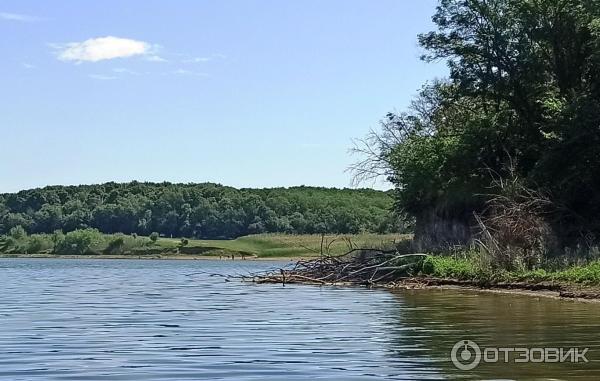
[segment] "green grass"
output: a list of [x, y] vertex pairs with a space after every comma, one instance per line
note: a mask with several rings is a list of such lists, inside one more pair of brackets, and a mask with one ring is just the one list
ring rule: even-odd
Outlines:
[[[190, 240], [185, 250], [194, 251], [195, 247], [205, 255], [250, 255], [262, 258], [289, 257], [314, 257], [320, 255], [321, 235], [260, 234], [241, 237], [233, 240]], [[405, 235], [393, 234], [380, 235], [376, 234], [361, 234], [357, 235], [341, 235], [337, 236], [331, 235], [325, 236], [324, 243], [326, 253], [328, 245], [330, 255], [339, 255], [348, 251], [350, 242], [354, 247], [389, 247], [395, 242], [409, 238]], [[161, 238], [156, 243], [162, 247], [167, 248], [174, 248], [180, 243], [180, 239]]]
[[[14, 238], [6, 236], [0, 237], [0, 254], [9, 255], [90, 255], [99, 256], [103, 255], [120, 256], [172, 256], [176, 255], [203, 256], [249, 256], [263, 258], [288, 258], [311, 257], [320, 255], [322, 237], [318, 235], [265, 234], [245, 236], [232, 240], [208, 240], [186, 239], [187, 243], [182, 245], [182, 238], [160, 238], [154, 243], [149, 237], [131, 236], [120, 234], [101, 234], [96, 230], [89, 229], [67, 233], [58, 237], [63, 242], [71, 237], [88, 238], [86, 246], [72, 251], [73, 244], [62, 245], [63, 249], [53, 243], [53, 236], [48, 234], [25, 235]], [[328, 235], [323, 238], [324, 253], [334, 255], [342, 254], [353, 248], [389, 247], [398, 241], [407, 239], [411, 236], [395, 234], [380, 235], [376, 234], [361, 234], [357, 235]], [[60, 249], [54, 251], [55, 246]]]
[[571, 267], [563, 270], [555, 271], [548, 271], [541, 269], [516, 274], [519, 279], [526, 281], [534, 281], [539, 282], [543, 281], [564, 282], [577, 283], [593, 285], [600, 285], [600, 261], [595, 261], [585, 265]]
[[464, 258], [456, 258], [448, 256], [437, 256], [431, 255], [424, 260], [421, 272], [424, 275], [442, 278], [447, 278], [463, 280], [502, 282], [515, 282], [538, 283], [542, 282], [563, 283], [573, 283], [587, 285], [600, 285], [600, 261], [594, 261], [584, 265], [574, 266], [559, 270], [553, 271], [542, 269], [519, 271], [493, 270], [486, 266], [482, 266], [476, 255], [467, 256]]
[[442, 278], [449, 278], [465, 280], [472, 280], [481, 279], [484, 275], [473, 259], [459, 259], [451, 257], [441, 256], [427, 256], [423, 262], [423, 266], [422, 271], [425, 275], [429, 275]]

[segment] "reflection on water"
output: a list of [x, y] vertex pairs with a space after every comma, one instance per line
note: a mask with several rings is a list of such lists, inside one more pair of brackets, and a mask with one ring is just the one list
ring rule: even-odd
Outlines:
[[431, 290], [391, 292], [358, 288], [322, 288], [310, 286], [251, 285], [225, 281], [199, 272], [220, 273], [245, 273], [275, 266], [267, 262], [83, 260], [0, 260], [0, 380], [168, 380], [201, 379], [245, 380], [272, 379], [301, 380], [312, 379], [349, 380], [397, 379], [418, 380], [501, 378], [524, 379], [599, 379], [600, 367], [597, 362], [574, 366], [570, 364], [482, 365], [472, 372], [458, 372], [449, 361], [449, 351], [458, 339], [471, 338], [481, 345], [572, 346], [590, 346], [588, 359], [595, 360], [600, 352], [598, 332], [600, 305], [565, 302], [527, 297]]
[[[399, 355], [421, 357], [433, 360], [448, 378], [461, 376], [467, 379], [533, 379], [600, 380], [600, 304], [593, 304], [516, 295], [438, 290], [414, 290], [394, 293], [398, 303], [395, 329], [400, 332], [394, 336]], [[586, 356], [590, 363], [514, 363], [512, 358], [508, 365], [503, 362], [482, 364], [470, 372], [457, 371], [449, 360], [452, 347], [458, 341], [464, 339], [473, 340], [482, 347], [505, 347], [552, 348], [590, 347]], [[401, 350], [403, 346], [411, 347], [409, 351]]]

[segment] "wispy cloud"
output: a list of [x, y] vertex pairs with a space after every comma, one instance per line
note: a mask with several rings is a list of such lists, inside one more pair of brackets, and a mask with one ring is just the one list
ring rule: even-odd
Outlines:
[[193, 57], [184, 59], [180, 62], [185, 63], [203, 63], [215, 60], [216, 59], [222, 59], [226, 58], [224, 55], [220, 54], [213, 54], [209, 56], [195, 57]]
[[155, 62], [169, 62], [168, 60], [158, 55], [154, 54], [146, 56], [146, 60], [148, 61]]
[[180, 68], [166, 74], [183, 75], [193, 76], [200, 77], [208, 77], [209, 75], [208, 73], [200, 72], [193, 71]]
[[38, 68], [34, 65], [29, 63], [22, 63], [23, 68], [30, 70], [31, 69], [35, 69]]
[[33, 16], [22, 14], [13, 13], [5, 12], [0, 12], [0, 19], [4, 20], [22, 22], [33, 22], [38, 21], [41, 19], [40, 18]]
[[207, 62], [211, 60], [211, 57], [193, 57], [195, 58], [185, 59], [181, 61], [184, 63], [198, 63]]
[[81, 42], [74, 42], [63, 44], [50, 44], [57, 52], [57, 58], [62, 61], [68, 61], [77, 63], [88, 62], [95, 62], [120, 58], [125, 58], [137, 56], [145, 56], [148, 58], [154, 57], [157, 46], [143, 41], [136, 40], [111, 36], [101, 37], [89, 39]]
[[118, 78], [115, 76], [106, 75], [102, 74], [89, 74], [89, 77], [96, 80], [113, 80]]
[[130, 69], [124, 68], [114, 68], [111, 70], [115, 73], [122, 74], [139, 75], [142, 75], [142, 73]]

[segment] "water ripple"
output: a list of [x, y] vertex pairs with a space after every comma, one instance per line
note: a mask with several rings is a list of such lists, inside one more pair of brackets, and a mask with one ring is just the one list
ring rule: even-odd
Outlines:
[[[467, 333], [483, 339], [538, 344], [584, 343], [598, 350], [600, 343], [597, 306], [500, 295], [432, 291], [391, 293], [380, 290], [285, 285], [247, 285], [201, 274], [253, 272], [276, 265], [267, 262], [91, 260], [12, 260], [0, 260], [1, 285], [0, 302], [0, 378], [8, 380], [254, 380], [272, 379], [299, 380], [313, 379], [330, 380], [434, 380], [462, 378], [490, 378], [503, 372], [501, 367], [486, 368], [468, 375], [457, 373], [448, 360], [449, 348]], [[584, 369], [530, 366], [515, 371], [527, 377], [541, 379], [551, 370], [555, 378], [594, 379], [599, 375], [597, 361]]]

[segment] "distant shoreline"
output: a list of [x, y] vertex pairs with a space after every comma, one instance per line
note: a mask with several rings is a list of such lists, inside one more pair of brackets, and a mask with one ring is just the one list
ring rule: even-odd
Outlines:
[[[233, 240], [211, 240], [187, 238], [160, 238], [153, 240], [149, 237], [118, 234], [103, 234], [93, 230], [79, 230], [56, 236], [45, 234], [24, 235], [21, 239], [6, 239], [3, 247], [0, 237], [0, 258], [68, 258], [121, 259], [182, 259], [189, 260], [202, 259], [217, 260], [230, 258], [252, 260], [260, 259], [271, 260], [298, 260], [319, 257], [321, 249], [325, 254], [340, 255], [348, 251], [349, 242], [358, 247], [369, 247], [392, 246], [397, 241], [408, 239], [408, 235], [392, 234], [320, 235], [260, 234], [239, 237]], [[58, 239], [61, 244], [56, 244], [52, 239]]]
[[117, 259], [144, 260], [207, 260], [228, 261], [278, 261], [293, 262], [308, 258], [302, 257], [268, 257], [246, 256], [243, 258], [237, 254], [233, 260], [230, 257], [226, 256], [218, 257], [220, 256], [184, 255], [177, 254], [171, 255], [98, 255], [71, 255], [49, 254], [0, 254], [0, 259], [92, 259], [96, 260]]

